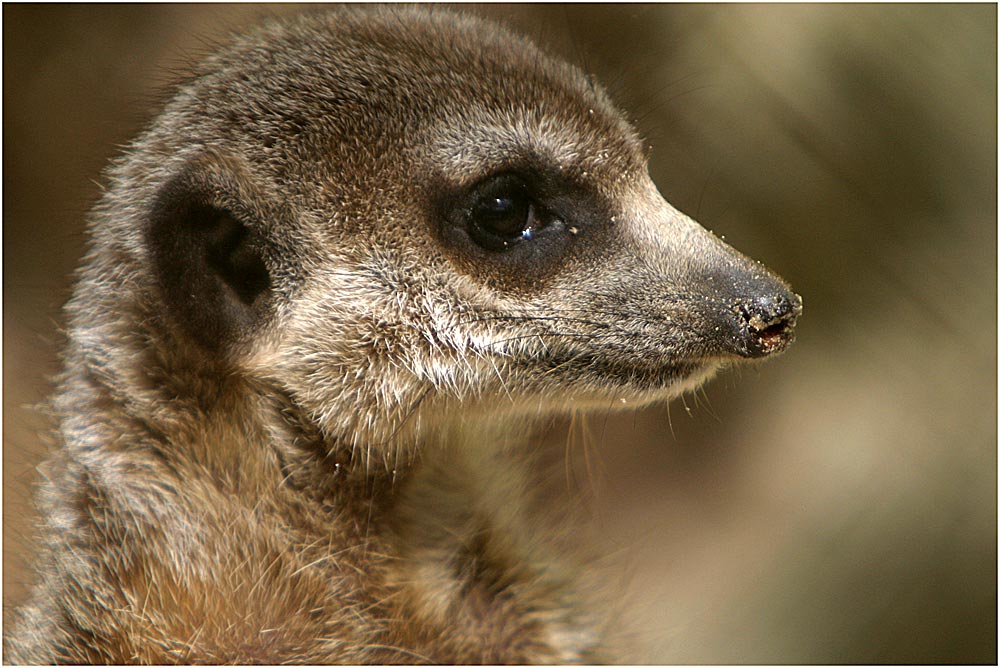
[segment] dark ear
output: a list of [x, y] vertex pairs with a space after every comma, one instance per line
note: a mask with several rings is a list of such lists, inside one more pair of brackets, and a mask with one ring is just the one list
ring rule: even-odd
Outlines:
[[240, 206], [240, 193], [234, 192], [225, 197], [218, 188], [207, 187], [196, 179], [182, 175], [166, 185], [161, 191], [153, 208], [146, 237], [160, 293], [171, 318], [191, 337], [213, 352], [222, 352], [251, 333], [267, 315], [271, 292], [271, 281], [264, 259], [264, 246], [251, 217], [252, 206]]

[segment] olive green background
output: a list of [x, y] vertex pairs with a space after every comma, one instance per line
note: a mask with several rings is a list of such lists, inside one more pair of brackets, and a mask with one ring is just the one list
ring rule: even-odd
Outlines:
[[[665, 197], [741, 250], [779, 271], [805, 299], [797, 344], [780, 359], [726, 373], [699, 393], [669, 406], [552, 425], [545, 440], [565, 451], [566, 469], [549, 483], [568, 498], [584, 495], [594, 521], [595, 572], [619, 590], [616, 613], [636, 637], [636, 657], [655, 662], [997, 662], [997, 637], [997, 90], [997, 5], [864, 5], [493, 6], [462, 8], [500, 17], [598, 77], [651, 145], [651, 172]], [[29, 407], [46, 397], [62, 339], [60, 314], [83, 243], [83, 216], [99, 194], [100, 169], [152, 116], [170, 81], [214, 42], [267, 14], [297, 11], [292, 5], [3, 6], [3, 598], [5, 613], [26, 595], [35, 517], [29, 500], [44, 442], [45, 420]]]

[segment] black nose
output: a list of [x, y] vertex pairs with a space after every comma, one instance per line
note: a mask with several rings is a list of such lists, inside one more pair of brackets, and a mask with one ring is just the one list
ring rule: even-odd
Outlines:
[[802, 313], [802, 298], [796, 294], [783, 291], [777, 294], [761, 295], [738, 301], [733, 307], [740, 333], [738, 351], [743, 357], [756, 358], [767, 356], [784, 350], [794, 339], [794, 330], [797, 318]]

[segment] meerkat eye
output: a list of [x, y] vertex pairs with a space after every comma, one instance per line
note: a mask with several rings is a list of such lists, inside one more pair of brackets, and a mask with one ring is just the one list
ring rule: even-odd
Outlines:
[[522, 242], [531, 240], [539, 229], [544, 226], [536, 203], [517, 180], [510, 177], [500, 176], [485, 184], [477, 195], [468, 213], [467, 226], [470, 236], [474, 242], [485, 249], [493, 251], [504, 251]]
[[482, 199], [475, 204], [470, 219], [469, 231], [475, 241], [480, 245], [491, 250], [504, 250], [512, 244], [531, 239], [538, 225], [534, 202], [520, 194], [510, 194], [496, 197], [492, 196]]

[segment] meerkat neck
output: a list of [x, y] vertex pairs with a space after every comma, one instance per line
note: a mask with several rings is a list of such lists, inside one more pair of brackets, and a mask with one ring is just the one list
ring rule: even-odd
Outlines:
[[412, 430], [400, 430], [394, 442], [359, 442], [320, 433], [313, 419], [284, 392], [204, 363], [198, 366], [163, 355], [156, 348], [136, 351], [133, 358], [145, 358], [143, 383], [123, 374], [133, 374], [136, 367], [122, 368], [109, 367], [105, 360], [81, 353], [72, 342], [66, 358], [75, 361], [62, 374], [53, 407], [59, 416], [61, 438], [86, 468], [98, 476], [115, 474], [116, 468], [140, 466], [159, 472], [164, 468], [188, 481], [194, 478], [209, 482], [251, 503], [263, 496], [271, 497], [280, 490], [337, 508], [339, 512], [372, 513], [371, 504], [386, 502], [418, 466], [425, 437]]

